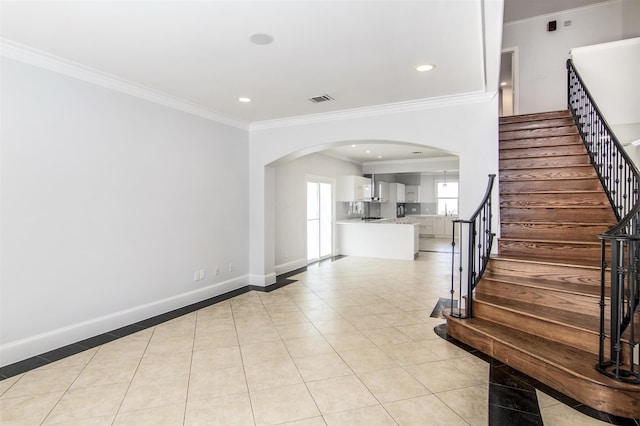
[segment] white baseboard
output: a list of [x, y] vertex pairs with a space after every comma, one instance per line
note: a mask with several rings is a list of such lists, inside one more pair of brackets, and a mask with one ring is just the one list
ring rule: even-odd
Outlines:
[[279, 265], [275, 265], [275, 271], [276, 275], [279, 275], [307, 266], [307, 261], [305, 258], [301, 258]]
[[267, 275], [259, 275], [253, 274], [249, 275], [249, 283], [254, 286], [261, 287], [266, 287], [276, 282], [276, 273], [271, 273]]
[[248, 275], [239, 277], [185, 293], [85, 321], [16, 341], [0, 345], [0, 366], [8, 365], [73, 343], [91, 337], [122, 327], [195, 303], [247, 286]]

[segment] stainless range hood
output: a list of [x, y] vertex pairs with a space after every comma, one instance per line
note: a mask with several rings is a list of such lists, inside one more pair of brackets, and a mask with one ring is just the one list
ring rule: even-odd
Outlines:
[[375, 174], [371, 174], [370, 176], [365, 175], [365, 177], [370, 177], [371, 181], [371, 202], [380, 202], [382, 198], [381, 190], [381, 186], [375, 182]]

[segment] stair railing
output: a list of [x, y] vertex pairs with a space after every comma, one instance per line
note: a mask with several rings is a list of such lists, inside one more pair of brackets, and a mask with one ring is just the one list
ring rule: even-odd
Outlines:
[[[478, 208], [468, 220], [458, 219], [453, 221], [452, 240], [451, 285], [450, 293], [451, 305], [450, 315], [459, 318], [472, 318], [473, 291], [480, 280], [486, 268], [490, 255], [495, 234], [492, 230], [492, 190], [496, 174], [490, 174], [486, 192]], [[456, 308], [454, 302], [456, 275], [457, 279], [458, 296], [460, 300]], [[463, 290], [466, 290], [466, 305], [463, 312], [462, 303]], [[456, 257], [456, 241], [461, 243]], [[462, 266], [466, 263], [466, 269]]]
[[[634, 354], [634, 347], [639, 343], [638, 308], [640, 297], [640, 199], [639, 189], [640, 174], [607, 123], [570, 59], [567, 61], [568, 79], [568, 105], [588, 153], [618, 220], [618, 224], [600, 236], [601, 243], [600, 337], [598, 371], [618, 381], [640, 384], [640, 374]], [[607, 306], [606, 273], [609, 267], [611, 277], [608, 311]]]

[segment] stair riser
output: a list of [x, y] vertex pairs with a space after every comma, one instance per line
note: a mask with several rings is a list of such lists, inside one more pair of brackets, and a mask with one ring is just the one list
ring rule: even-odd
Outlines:
[[503, 208], [500, 209], [501, 220], [509, 222], [553, 222], [551, 221], [581, 223], [585, 222], [594, 223], [611, 223], [611, 217], [613, 213], [610, 208], [592, 209], [566, 208]]
[[[531, 150], [531, 156], [552, 155], [553, 151], [560, 155], [564, 155], [582, 153], [586, 153], [583, 142], [580, 135], [568, 135], [566, 136], [559, 136], [543, 138], [518, 139], [510, 140], [502, 140], [499, 144], [500, 155], [506, 154], [512, 151], [526, 158], [526, 150]], [[544, 154], [545, 150], [550, 150], [552, 153]]]
[[547, 184], [547, 189], [557, 187], [553, 180], [570, 179], [597, 179], [597, 174], [591, 165], [586, 166], [576, 166], [565, 168], [550, 168], [528, 169], [523, 170], [515, 169], [500, 169], [500, 180], [517, 180], [521, 181], [534, 180], [550, 180]]
[[613, 392], [606, 386], [581, 379], [554, 365], [538, 359], [508, 345], [495, 341], [493, 345], [493, 357], [557, 390], [574, 399], [598, 410], [630, 418], [640, 418], [640, 406], [637, 395], [621, 391]]
[[500, 141], [529, 138], [536, 138], [573, 135], [579, 134], [577, 128], [574, 126], [562, 126], [564, 127], [547, 128], [543, 129], [525, 130], [502, 132], [500, 132], [499, 137]]
[[590, 165], [588, 158], [582, 155], [573, 155], [571, 156], [545, 157], [507, 159], [500, 157], [499, 164], [501, 169], [528, 169], [533, 168], [556, 167], [583, 165]]
[[588, 242], [599, 242], [597, 235], [604, 233], [611, 227], [607, 225], [596, 225], [549, 223], [542, 224], [528, 223], [502, 223], [500, 229], [500, 234], [502, 238], [528, 239], [555, 240], [576, 240]]
[[487, 305], [476, 299], [473, 306], [474, 317], [485, 319], [500, 324], [509, 324], [510, 327], [524, 332], [529, 333], [577, 348], [594, 354], [598, 354], [599, 346], [599, 335], [593, 331], [589, 331], [575, 328], [568, 325], [553, 323], [517, 313], [491, 305]]
[[[484, 295], [499, 297], [553, 308], [565, 311], [582, 313], [598, 317], [600, 313], [599, 298], [591, 296], [561, 292], [549, 289], [541, 288], [537, 288], [510, 283], [483, 279], [482, 284], [478, 286], [476, 291], [479, 299]], [[510, 324], [510, 326], [517, 327], [516, 325], [509, 323], [502, 322], [502, 324]], [[535, 331], [533, 329], [522, 331]]]
[[[487, 267], [487, 273], [517, 277], [538, 278], [545, 280], [554, 280], [562, 283], [591, 285], [600, 288], [600, 272], [599, 268], [592, 268], [584, 267], [547, 264], [542, 265], [535, 263], [512, 261], [496, 258], [492, 258]], [[604, 275], [608, 284], [609, 281], [609, 274]]]
[[640, 408], [638, 390], [632, 391], [617, 389], [612, 389], [604, 383], [596, 383], [580, 376], [567, 371], [560, 366], [553, 364], [553, 360], [544, 360], [503, 342], [483, 333], [479, 333], [472, 327], [468, 326], [462, 321], [447, 321], [447, 332], [450, 336], [479, 350], [488, 355], [569, 396], [574, 399], [598, 410], [629, 418], [640, 418]]
[[555, 193], [523, 194], [500, 194], [500, 207], [567, 207], [571, 206], [580, 207], [590, 206], [597, 207], [606, 207], [611, 205], [609, 201], [603, 193]]
[[591, 179], [574, 179], [554, 180], [551, 185], [548, 181], [543, 180], [517, 181], [500, 181], [499, 185], [501, 193], [510, 192], [524, 192], [547, 191], [551, 188], [562, 188], [563, 191], [601, 190], [602, 186], [597, 178], [593, 178]]
[[529, 145], [521, 148], [515, 148], [507, 149], [501, 145], [500, 148], [500, 161], [518, 158], [548, 158], [559, 157], [567, 155], [586, 155], [586, 151], [581, 143], [579, 144], [552, 146], [533, 146]]
[[535, 121], [555, 119], [562, 118], [570, 118], [572, 117], [571, 113], [567, 110], [562, 110], [560, 111], [555, 111], [539, 113], [519, 115], [500, 117], [499, 121], [500, 125], [508, 124], [512, 123], [521, 122]]
[[529, 121], [514, 123], [506, 123], [500, 125], [500, 131], [528, 130], [535, 129], [555, 127], [562, 127], [571, 126], [575, 124], [571, 117], [567, 117], [563, 118], [558, 118], [545, 120], [533, 121]]
[[537, 258], [554, 259], [559, 261], [564, 260], [569, 261], [576, 258], [586, 261], [591, 260], [595, 266], [600, 262], [601, 251], [599, 246], [582, 245], [563, 242], [557, 244], [544, 242], [507, 241], [499, 240], [499, 251], [500, 255], [507, 256], [529, 258]]

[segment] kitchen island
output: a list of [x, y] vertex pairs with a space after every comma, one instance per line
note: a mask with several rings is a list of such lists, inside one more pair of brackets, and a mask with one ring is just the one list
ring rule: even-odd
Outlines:
[[419, 225], [415, 223], [408, 223], [401, 219], [386, 219], [367, 221], [356, 219], [336, 221], [337, 247], [338, 254], [343, 255], [391, 259], [414, 260], [419, 255]]

